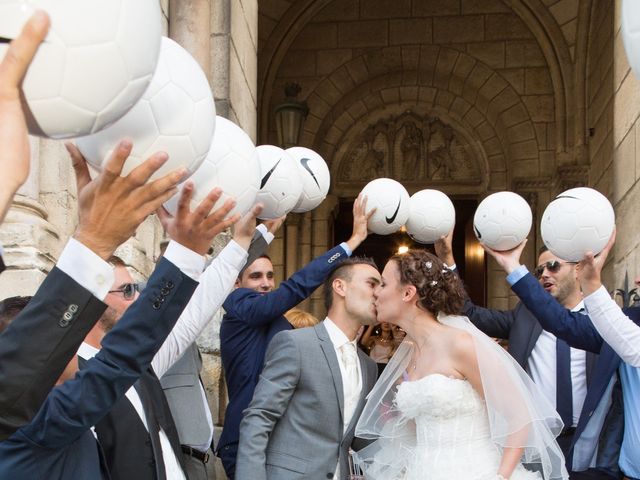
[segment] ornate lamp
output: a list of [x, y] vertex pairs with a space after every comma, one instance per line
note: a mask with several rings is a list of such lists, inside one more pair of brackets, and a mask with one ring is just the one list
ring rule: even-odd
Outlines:
[[288, 83], [285, 87], [286, 100], [275, 108], [275, 119], [279, 145], [283, 148], [289, 148], [297, 145], [304, 121], [309, 111], [308, 106], [306, 102], [297, 100], [297, 96], [301, 90], [301, 86], [296, 83]]

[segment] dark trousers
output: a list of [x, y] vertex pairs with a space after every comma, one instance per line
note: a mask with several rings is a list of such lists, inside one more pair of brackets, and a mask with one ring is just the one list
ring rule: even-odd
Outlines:
[[[619, 478], [595, 469], [590, 469], [578, 472], [570, 470], [569, 466], [567, 466], [569, 473], [569, 480], [613, 480]], [[565, 457], [568, 458], [568, 456], [573, 438], [573, 433], [566, 435], [562, 435], [557, 438], [557, 441]]]
[[230, 444], [218, 449], [217, 455], [221, 460], [226, 474], [229, 480], [234, 480], [237, 454], [238, 444], [237, 443], [233, 444]]

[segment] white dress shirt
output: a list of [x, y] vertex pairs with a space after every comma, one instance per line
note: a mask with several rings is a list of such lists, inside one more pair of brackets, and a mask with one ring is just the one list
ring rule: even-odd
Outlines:
[[[557, 364], [556, 359], [556, 337], [552, 334], [543, 330], [538, 339], [532, 351], [528, 361], [528, 369], [534, 382], [552, 405], [556, 405]], [[573, 426], [577, 425], [587, 392], [586, 373], [586, 351], [570, 348], [571, 364], [572, 399], [573, 407]], [[583, 309], [583, 301], [571, 310], [575, 312]]]
[[[339, 327], [327, 317], [323, 322], [323, 324], [327, 331], [336, 353], [338, 360], [343, 387], [343, 401], [344, 409], [346, 413], [350, 412], [350, 415], [343, 415], [343, 434], [347, 431], [348, 427], [351, 422], [354, 411], [362, 391], [362, 378], [361, 367], [357, 351], [357, 338], [351, 341]], [[343, 381], [347, 378], [346, 366], [342, 362], [342, 348], [344, 344], [350, 344], [355, 348], [357, 373], [358, 382], [355, 386], [350, 382]], [[333, 479], [337, 480], [341, 478], [339, 468], [339, 461]]]
[[622, 359], [626, 363], [634, 367], [640, 367], [640, 327], [630, 320], [610, 296], [605, 287], [601, 286], [600, 288], [585, 298], [584, 302], [592, 322], [598, 332]]
[[[159, 430], [159, 436], [167, 480], [187, 480], [183, 471], [166, 434], [161, 427]], [[148, 431], [148, 426], [146, 417], [140, 397], [134, 387], [130, 387], [125, 394], [127, 398], [132, 405], [139, 416], [146, 430]], [[86, 360], [94, 357], [99, 351], [99, 350], [83, 342], [78, 351], [78, 356]]]

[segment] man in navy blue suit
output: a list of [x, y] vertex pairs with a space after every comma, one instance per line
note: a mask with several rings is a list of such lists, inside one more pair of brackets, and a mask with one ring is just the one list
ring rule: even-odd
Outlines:
[[[217, 188], [209, 194], [193, 214], [180, 207], [172, 229], [177, 247], [169, 249], [156, 268], [140, 298], [130, 306], [108, 335], [102, 341], [102, 348], [75, 377], [52, 390], [35, 418], [0, 445], [0, 478], [96, 479], [109, 477], [101, 451], [91, 429], [113, 406], [149, 367], [154, 356], [164, 342], [196, 288], [198, 278], [204, 267], [204, 256], [214, 236], [232, 221], [209, 211], [223, 192]], [[180, 205], [189, 205], [191, 187], [183, 190]]]
[[[507, 252], [496, 252], [485, 248], [507, 272], [521, 271], [520, 279], [512, 283], [512, 289], [527, 307], [539, 320], [543, 328], [566, 342], [572, 347], [600, 354], [591, 374], [590, 382], [579, 422], [576, 427], [567, 457], [567, 464], [572, 471], [596, 478], [593, 467], [597, 467], [603, 478], [619, 478], [620, 470], [630, 479], [640, 479], [640, 418], [638, 404], [640, 393], [640, 370], [624, 363], [610, 345], [605, 343], [588, 316], [563, 308], [550, 298], [536, 280], [520, 263], [520, 256], [526, 242]], [[594, 274], [594, 260], [592, 254], [589, 260], [583, 261], [577, 268], [558, 259], [564, 268], [576, 268], [585, 295], [584, 303], [588, 312], [598, 307], [596, 295], [602, 289], [599, 272]], [[597, 261], [600, 269], [613, 243], [612, 239]], [[638, 309], [630, 309], [629, 314], [637, 324], [640, 317]], [[587, 280], [582, 272], [586, 262], [590, 264], [587, 268], [591, 274]], [[549, 268], [550, 264], [542, 264], [536, 270]], [[609, 297], [605, 290], [605, 298]]]
[[[571, 461], [571, 453], [576, 440], [579, 426], [589, 418], [585, 405], [587, 398], [592, 394], [595, 372], [600, 364], [597, 354], [572, 348], [566, 342], [543, 329], [545, 323], [555, 320], [558, 311], [575, 312], [576, 317], [588, 322], [574, 266], [562, 262], [549, 251], [540, 251], [535, 277], [518, 262], [524, 243], [518, 252], [515, 260], [507, 264], [503, 261], [505, 254], [485, 248], [508, 273], [507, 280], [521, 300], [514, 309], [505, 311], [478, 307], [468, 299], [465, 303], [464, 312], [477, 327], [489, 336], [507, 339], [509, 343], [508, 351], [527, 372], [562, 417], [565, 427], [558, 438], [558, 442], [567, 460], [567, 467], [572, 480], [617, 478], [618, 471], [617, 460], [621, 435], [622, 419], [618, 411], [621, 407], [620, 401], [603, 411], [601, 420], [590, 436], [591, 455], [585, 468], [578, 467]], [[436, 244], [436, 250], [439, 256], [447, 265], [454, 266], [454, 260], [451, 251], [451, 234]], [[527, 289], [519, 288], [523, 282], [527, 282]]]
[[278, 332], [292, 328], [284, 316], [286, 312], [310, 296], [323, 282], [336, 265], [348, 257], [367, 237], [367, 222], [373, 211], [366, 213], [366, 200], [359, 197], [354, 204], [354, 224], [351, 238], [318, 257], [280, 284], [279, 288], [274, 290], [273, 268], [268, 257], [258, 258], [242, 272], [237, 284], [238, 288], [228, 296], [223, 305], [226, 313], [223, 319], [220, 332], [221, 354], [229, 398], [222, 434], [217, 447], [217, 454], [221, 459], [229, 480], [234, 478], [240, 424], [243, 412], [249, 405], [263, 367], [265, 352], [270, 341]]

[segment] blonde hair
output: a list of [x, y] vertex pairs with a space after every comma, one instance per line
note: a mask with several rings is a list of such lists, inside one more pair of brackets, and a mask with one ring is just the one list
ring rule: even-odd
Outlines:
[[315, 326], [319, 321], [316, 317], [309, 313], [303, 310], [297, 308], [293, 308], [284, 314], [285, 317], [289, 322], [295, 329]]

